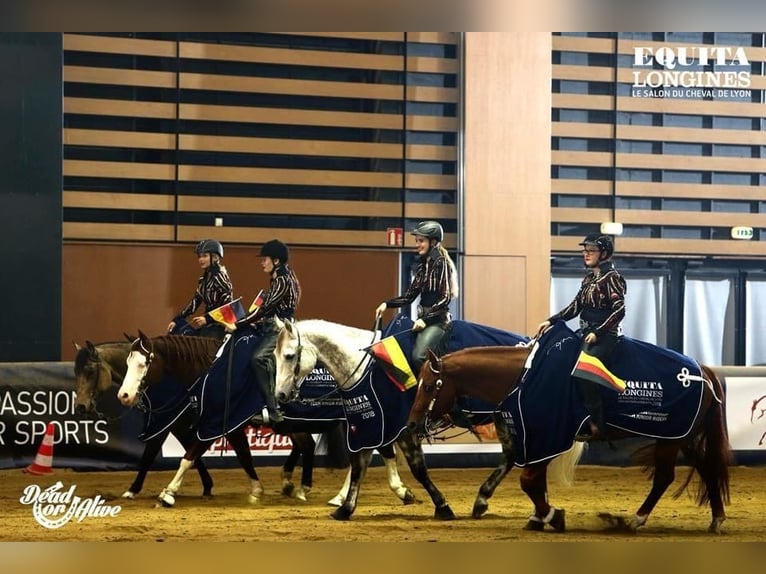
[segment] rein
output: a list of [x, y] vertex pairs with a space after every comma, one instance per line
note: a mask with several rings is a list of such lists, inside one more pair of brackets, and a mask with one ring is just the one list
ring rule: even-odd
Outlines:
[[[293, 324], [298, 341], [298, 345], [296, 351], [296, 360], [293, 372], [293, 385], [297, 392], [300, 368], [301, 355], [303, 348], [301, 341], [301, 336], [296, 324]], [[366, 355], [363, 355], [360, 361], [346, 379], [341, 384], [335, 381], [335, 388], [331, 391], [315, 399], [316, 400], [321, 400], [331, 396], [336, 393], [353, 377], [368, 358]], [[376, 332], [379, 328], [382, 320], [379, 316], [374, 323], [373, 332], [373, 337], [370, 346], [375, 342]]]
[[[443, 381], [440, 370], [436, 370], [429, 362], [429, 367], [432, 373], [436, 374], [438, 377], [434, 383], [435, 389], [433, 396], [429, 402], [424, 418], [425, 438], [431, 444], [432, 440], [438, 440], [445, 441], [469, 433], [476, 437], [481, 443], [482, 439], [475, 429], [476, 425], [471, 421], [469, 426], [462, 431], [456, 434], [448, 436], [436, 436], [443, 434], [450, 428], [457, 428], [457, 425], [450, 419], [449, 421], [442, 417], [434, 422], [431, 416], [438, 397], [439, 393], [443, 387]], [[487, 416], [484, 422], [478, 424], [485, 424], [493, 419], [491, 416]], [[493, 412], [497, 413], [497, 409]]]

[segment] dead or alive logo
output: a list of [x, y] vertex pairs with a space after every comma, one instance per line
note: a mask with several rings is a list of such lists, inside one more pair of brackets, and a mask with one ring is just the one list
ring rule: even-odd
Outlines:
[[121, 510], [120, 506], [107, 505], [100, 495], [90, 498], [82, 498], [74, 494], [76, 486], [72, 485], [69, 489], [65, 490], [61, 481], [45, 489], [35, 484], [27, 485], [18, 501], [24, 505], [31, 505], [33, 515], [36, 521], [45, 528], [54, 529], [60, 528], [71, 520], [81, 522], [86, 518], [102, 518], [115, 517]]
[[[743, 47], [707, 46], [688, 46], [634, 47], [632, 96], [637, 97], [674, 97], [697, 98], [713, 97], [718, 98], [739, 97], [750, 97], [751, 74], [750, 65]], [[713, 66], [714, 70], [699, 69]]]

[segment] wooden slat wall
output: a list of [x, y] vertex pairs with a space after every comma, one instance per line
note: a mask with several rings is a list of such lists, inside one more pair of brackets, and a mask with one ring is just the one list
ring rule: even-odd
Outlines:
[[[766, 107], [758, 90], [766, 89], [766, 77], [752, 71], [751, 89], [756, 96], [752, 101], [645, 98], [599, 93], [553, 93], [553, 109], [564, 110], [623, 113], [668, 114], [706, 116], [709, 127], [681, 127], [670, 125], [632, 125], [625, 123], [603, 123], [603, 117], [597, 122], [563, 120], [552, 123], [552, 137], [591, 141], [589, 151], [575, 151], [564, 145], [552, 151], [552, 165], [556, 167], [600, 170], [599, 179], [567, 179], [563, 176], [552, 180], [553, 251], [572, 253], [578, 249], [576, 238], [596, 230], [601, 222], [615, 220], [625, 224], [625, 234], [619, 239], [620, 252], [639, 255], [724, 256], [766, 256], [766, 241], [741, 242], [728, 239], [727, 228], [739, 225], [751, 226], [766, 237], [766, 216], [763, 212], [766, 201], [766, 189], [755, 182], [766, 172], [766, 133], [757, 121], [766, 116]], [[578, 37], [553, 35], [553, 51], [594, 54], [603, 65], [604, 55], [632, 56], [635, 46], [666, 47], [669, 43], [627, 39]], [[597, 65], [575, 65], [563, 63], [552, 65], [554, 80], [613, 84], [632, 85], [632, 68]], [[676, 181], [613, 181], [615, 170], [645, 170], [664, 177], [666, 172], [722, 173], [753, 178], [749, 185], [710, 183], [680, 183]], [[679, 155], [677, 150], [661, 153], [631, 152], [617, 149], [618, 143], [624, 149], [631, 142], [642, 142], [646, 145], [686, 144], [750, 146], [750, 154], [734, 157], [718, 155]], [[663, 209], [663, 199], [700, 200], [708, 211], [690, 209]], [[743, 118], [751, 121], [752, 129], [726, 129], [713, 124], [713, 118]], [[651, 209], [612, 209], [613, 202], [642, 199], [653, 201]], [[703, 239], [679, 239], [665, 232], [671, 228], [698, 231]], [[766, 48], [744, 47], [751, 64], [766, 61]], [[751, 201], [749, 212], [723, 211], [722, 202]], [[606, 145], [613, 151], [603, 151]]]
[[[387, 227], [412, 224], [411, 220], [435, 218], [446, 224], [448, 247], [456, 246], [457, 206], [457, 82], [456, 33], [422, 32], [315, 32], [267, 34], [268, 39], [192, 36], [175, 41], [173, 36], [129, 37], [114, 35], [65, 34], [64, 239], [191, 242], [212, 235], [229, 242], [257, 243], [277, 235], [297, 244], [316, 245], [385, 246]], [[429, 56], [404, 54], [403, 41], [422, 43]], [[213, 227], [216, 216], [223, 218], [224, 227]]]

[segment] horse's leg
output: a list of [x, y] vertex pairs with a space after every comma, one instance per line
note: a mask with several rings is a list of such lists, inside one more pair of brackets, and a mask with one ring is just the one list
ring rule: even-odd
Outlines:
[[[203, 488], [202, 497], [208, 497], [212, 496], [213, 481], [205, 464], [201, 456], [195, 460], [195, 467], [199, 475]], [[171, 428], [170, 432], [174, 435], [186, 451], [196, 442], [195, 432], [185, 427], [183, 430]], [[163, 433], [165, 437], [168, 434]]]
[[296, 498], [305, 502], [307, 500], [307, 496], [310, 492], [313, 485], [313, 474], [316, 443], [311, 433], [302, 432], [293, 434], [293, 441], [300, 441], [300, 450], [303, 457], [301, 479], [301, 483], [295, 494]]
[[163, 489], [158, 497], [159, 502], [166, 507], [172, 507], [175, 503], [175, 496], [182, 485], [185, 474], [193, 465], [195, 460], [200, 458], [212, 441], [202, 442], [196, 439], [190, 448], [188, 448], [179, 464], [179, 468], [169, 484]]
[[329, 500], [327, 504], [333, 506], [341, 506], [345, 501], [350, 487], [351, 479], [351, 469], [350, 467], [345, 476], [344, 482], [341, 488], [337, 494], [333, 498]]
[[293, 495], [295, 487], [292, 478], [295, 467], [302, 453], [301, 449], [296, 438], [295, 434], [290, 435], [292, 444], [291, 450], [283, 464], [281, 476], [282, 480], [282, 488], [281, 493], [285, 496], [289, 497]]
[[654, 456], [654, 474], [651, 488], [646, 498], [628, 525], [629, 529], [634, 532], [646, 523], [650, 514], [667, 489], [674, 482], [676, 461], [680, 445], [677, 441], [666, 441], [661, 439], [656, 442]]
[[122, 494], [122, 498], [133, 499], [139, 494], [143, 487], [144, 482], [149, 469], [156, 457], [164, 441], [167, 436], [166, 432], [146, 442], [141, 456], [138, 463], [138, 472], [131, 486]]
[[435, 518], [443, 520], [449, 520], [454, 519], [455, 515], [443, 495], [432, 481], [428, 473], [422, 448], [420, 441], [408, 430], [404, 429], [397, 440], [397, 444], [405, 456], [411, 471], [413, 475], [427, 491], [431, 498], [435, 507]]
[[356, 507], [361, 481], [365, 475], [371, 459], [372, 454], [372, 450], [367, 449], [356, 453], [351, 453], [351, 467], [349, 473], [349, 486], [347, 494], [342, 505], [341, 505], [329, 515], [336, 520], [349, 520], [353, 514]]
[[521, 488], [528, 496], [534, 505], [535, 509], [524, 528], [526, 530], [542, 531], [547, 523], [557, 531], [565, 531], [565, 509], [557, 509], [548, 504], [547, 489], [547, 470], [548, 460], [523, 467], [520, 479]]
[[378, 451], [383, 459], [385, 466], [389, 487], [405, 505], [412, 504], [416, 501], [414, 494], [402, 481], [398, 472], [396, 456], [393, 443], [380, 447]]
[[482, 517], [488, 511], [488, 501], [493, 495], [497, 487], [512, 469], [514, 465], [513, 446], [512, 438], [508, 427], [499, 415], [495, 415], [494, 420], [495, 426], [500, 444], [502, 448], [502, 460], [480, 487], [473, 506], [472, 517], [477, 519]]
[[[708, 501], [711, 507], [712, 519], [708, 529], [710, 533], [720, 534], [722, 523], [725, 519], [725, 503], [730, 502], [729, 491], [729, 466], [732, 462], [732, 455], [724, 420], [724, 406], [711, 396], [710, 401], [710, 406], [703, 420], [704, 445], [695, 441], [695, 448], [704, 450], [698, 456], [698, 463], [695, 467], [702, 480], [702, 488], [698, 491], [697, 502], [701, 505]], [[723, 397], [724, 392], [720, 383], [713, 372], [708, 369], [706, 373], [711, 380], [716, 396]]]
[[250, 479], [249, 503], [259, 503], [264, 491], [253, 463], [252, 455], [246, 433], [246, 424], [229, 433], [226, 437], [234, 450], [239, 463]]

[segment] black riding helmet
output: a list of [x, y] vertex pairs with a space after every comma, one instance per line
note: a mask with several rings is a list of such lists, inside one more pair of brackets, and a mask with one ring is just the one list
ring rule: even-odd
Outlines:
[[590, 245], [598, 247], [601, 252], [600, 259], [607, 259], [613, 256], [614, 250], [614, 245], [612, 237], [608, 235], [598, 234], [589, 234], [577, 245], [584, 246]]
[[434, 239], [440, 243], [443, 239], [444, 233], [442, 225], [436, 221], [430, 220], [426, 220], [418, 223], [411, 233], [412, 235], [425, 237], [430, 239]]
[[274, 239], [263, 244], [260, 250], [260, 256], [265, 257], [269, 257], [273, 259], [278, 259], [282, 264], [286, 264], [288, 262], [289, 254], [289, 249], [286, 244], [278, 240]]
[[195, 248], [195, 252], [198, 256], [203, 253], [209, 253], [216, 254], [222, 259], [224, 255], [223, 247], [221, 243], [216, 240], [210, 239], [203, 239], [197, 244]]

